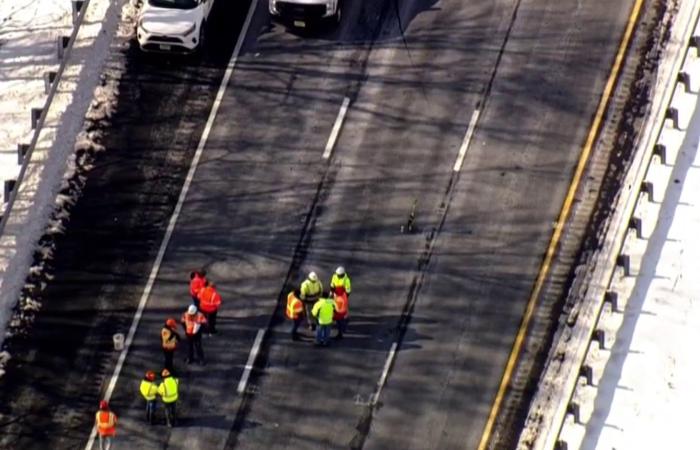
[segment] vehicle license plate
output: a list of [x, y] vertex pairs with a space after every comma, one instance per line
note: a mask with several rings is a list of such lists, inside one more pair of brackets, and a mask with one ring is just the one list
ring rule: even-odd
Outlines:
[[159, 47], [160, 50], [164, 50], [167, 51], [171, 49], [171, 46], [166, 44], [160, 44]]
[[299, 27], [301, 28], [306, 27], [306, 23], [304, 21], [296, 20], [294, 22], [294, 26]]

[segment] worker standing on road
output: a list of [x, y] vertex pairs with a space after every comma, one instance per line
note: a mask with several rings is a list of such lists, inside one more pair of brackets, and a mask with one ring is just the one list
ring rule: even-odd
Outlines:
[[349, 296], [351, 292], [351, 283], [349, 275], [346, 272], [344, 266], [339, 266], [335, 271], [331, 279], [330, 284], [330, 288], [332, 293], [339, 294], [344, 293]]
[[217, 291], [214, 283], [207, 280], [203, 288], [198, 293], [200, 311], [205, 315], [208, 325], [208, 335], [217, 334], [216, 325], [218, 311], [222, 300], [220, 295]]
[[312, 309], [312, 315], [318, 320], [318, 327], [316, 331], [316, 335], [315, 344], [318, 345], [324, 346], [328, 345], [328, 341], [330, 334], [330, 329], [332, 325], [335, 308], [334, 300], [331, 298], [330, 293], [325, 292], [314, 305]]
[[99, 446], [100, 450], [110, 450], [112, 442], [112, 440], [116, 433], [117, 416], [109, 408], [108, 402], [105, 400], [101, 400], [99, 406], [99, 410], [96, 414], [95, 419], [96, 427], [99, 438]]
[[339, 294], [335, 292], [334, 296], [335, 310], [333, 318], [337, 326], [338, 332], [336, 339], [342, 339], [345, 332], [346, 332], [347, 328], [349, 313], [348, 295], [345, 291]]
[[206, 280], [206, 272], [202, 270], [195, 270], [190, 273], [190, 282], [189, 286], [190, 290], [190, 294], [194, 305], [199, 309], [199, 303], [198, 294], [200, 290], [204, 287]]
[[[202, 365], [206, 364], [203, 351], [201, 338], [202, 329], [202, 325], [206, 325], [207, 321], [203, 314], [199, 312], [195, 305], [190, 305], [187, 310], [183, 315], [181, 321], [185, 329], [185, 334], [188, 344], [188, 356], [186, 360], [187, 365], [197, 361]], [[196, 359], [195, 356], [195, 350], [196, 352]]]
[[156, 404], [156, 398], [158, 390], [158, 386], [155, 382], [156, 376], [153, 371], [150, 370], [145, 373], [144, 379], [140, 382], [140, 392], [146, 401], [146, 419], [149, 424], [153, 424], [154, 420]]
[[177, 331], [177, 321], [173, 318], [168, 318], [165, 323], [163, 328], [161, 330], [161, 341], [164, 358], [164, 367], [168, 369], [171, 373], [175, 373], [174, 366], [174, 353], [181, 338]]
[[167, 369], [163, 369], [161, 373], [162, 381], [159, 386], [157, 392], [164, 404], [166, 423], [168, 427], [172, 427], [176, 425], [177, 418], [176, 415], [176, 405], [179, 395], [179, 380], [173, 376]]
[[304, 314], [304, 307], [302, 302], [299, 297], [300, 293], [299, 289], [289, 292], [287, 299], [286, 314], [287, 318], [292, 321], [291, 334], [292, 340], [299, 340], [298, 329], [302, 321]]
[[308, 275], [306, 280], [303, 281], [300, 288], [300, 298], [304, 304], [305, 310], [305, 315], [308, 327], [311, 331], [315, 329], [315, 324], [311, 313], [312, 305], [319, 299], [323, 292], [323, 286], [316, 273], [311, 271]]

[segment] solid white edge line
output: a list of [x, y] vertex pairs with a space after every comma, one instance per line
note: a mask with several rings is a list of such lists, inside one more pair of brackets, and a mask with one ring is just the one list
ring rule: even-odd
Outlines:
[[394, 342], [391, 347], [390, 351], [384, 366], [379, 382], [377, 386], [377, 390], [372, 399], [371, 404], [376, 404], [380, 396], [382, 390], [386, 382], [388, 375], [389, 370], [394, 360], [397, 348], [397, 342]]
[[[258, 0], [252, 0], [248, 13], [232, 55], [221, 83], [204, 129], [173, 213], [171, 217], [156, 258], [124, 344], [124, 348], [121, 352], [116, 366], [103, 399], [109, 401], [111, 398], [127, 355], [154, 284], [167, 248], [196, 170], [217, 113], [226, 88], [230, 80], [254, 12], [257, 6]], [[89, 439], [84, 450], [92, 450], [96, 436], [96, 427], [93, 425]]]
[[323, 154], [324, 160], [329, 158], [337, 140], [338, 136], [346, 115], [349, 106], [350, 100], [348, 97], [344, 97], [342, 104], [335, 122], [328, 140]]
[[458, 172], [460, 171], [468, 148], [472, 138], [478, 119], [480, 114], [480, 110], [476, 109], [473, 113], [466, 133], [463, 141], [459, 151], [458, 157], [453, 167], [453, 171]]
[[266, 330], [261, 328], [259, 329], [257, 334], [243, 373], [238, 385], [237, 389], [237, 393], [241, 394], [245, 392], [246, 386], [251, 372], [262, 342], [262, 340], [265, 334]]

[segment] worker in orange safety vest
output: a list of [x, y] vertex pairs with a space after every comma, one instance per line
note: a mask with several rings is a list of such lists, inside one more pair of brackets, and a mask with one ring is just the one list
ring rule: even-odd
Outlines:
[[295, 289], [289, 293], [287, 298], [286, 315], [287, 318], [292, 321], [291, 334], [292, 340], [299, 340], [298, 329], [304, 317], [304, 306], [300, 298], [300, 289]]
[[164, 367], [168, 369], [170, 372], [175, 373], [174, 366], [174, 353], [181, 338], [177, 331], [177, 321], [173, 318], [168, 318], [161, 330], [161, 345], [164, 357]]
[[198, 295], [200, 290], [203, 289], [206, 281], [206, 272], [202, 270], [195, 270], [190, 273], [190, 281], [189, 285], [190, 293], [193, 303], [193, 304], [199, 308], [199, 300]]
[[100, 450], [110, 450], [112, 442], [112, 440], [116, 433], [117, 416], [109, 408], [108, 402], [105, 400], [101, 400], [99, 406], [99, 410], [95, 416], [95, 424], [99, 438], [99, 446]]
[[[207, 321], [204, 315], [199, 311], [195, 305], [190, 305], [187, 311], [182, 315], [181, 322], [185, 329], [185, 334], [188, 344], [188, 356], [186, 360], [187, 365], [197, 361], [202, 365], [206, 365], [201, 339], [202, 337], [202, 326], [206, 325]], [[195, 350], [196, 352], [196, 360], [195, 357]]]
[[346, 292], [339, 293], [341, 294], [335, 293], [334, 295], [335, 309], [333, 318], [336, 324], [338, 332], [336, 339], [342, 339], [344, 334], [347, 329], [349, 310], [348, 296]]
[[205, 315], [208, 323], [208, 335], [217, 334], [216, 325], [218, 311], [222, 301], [221, 296], [218, 292], [214, 283], [207, 280], [203, 288], [199, 291], [198, 295], [200, 311]]

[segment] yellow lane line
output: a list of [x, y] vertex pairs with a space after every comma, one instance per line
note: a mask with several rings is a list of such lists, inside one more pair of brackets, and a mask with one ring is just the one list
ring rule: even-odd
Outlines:
[[603, 121], [603, 117], [618, 77], [644, 0], [636, 0], [605, 87], [569, 188], [536, 281], [531, 294], [519, 329], [506, 366], [498, 391], [495, 398], [479, 444], [478, 450], [486, 450], [492, 433], [493, 427], [523, 345], [528, 327], [537, 301], [555, 255], [555, 250], [559, 243], [563, 230], [564, 225], [567, 220], [586, 165]]

